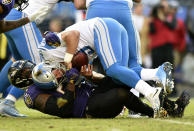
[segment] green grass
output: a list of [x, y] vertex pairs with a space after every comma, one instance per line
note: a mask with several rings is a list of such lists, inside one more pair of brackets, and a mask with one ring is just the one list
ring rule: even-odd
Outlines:
[[188, 107], [186, 108], [184, 117], [182, 118], [177, 118], [159, 119], [141, 118], [137, 119], [127, 118], [126, 115], [122, 117], [118, 117], [114, 119], [63, 119], [56, 117], [46, 115], [41, 113], [37, 111], [31, 110], [26, 107], [23, 102], [23, 100], [19, 100], [17, 103], [17, 107], [19, 111], [29, 116], [26, 118], [16, 118], [0, 117], [0, 131], [96, 131], [94, 130], [103, 131], [194, 131], [194, 99], [192, 99]]

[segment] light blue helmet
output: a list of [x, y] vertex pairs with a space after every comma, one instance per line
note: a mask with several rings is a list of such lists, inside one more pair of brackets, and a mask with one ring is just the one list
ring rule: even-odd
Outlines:
[[33, 70], [32, 73], [32, 79], [35, 85], [37, 85], [39, 88], [44, 89], [51, 89], [56, 88], [58, 84], [57, 80], [55, 76], [52, 72], [52, 70], [54, 67], [50, 65], [43, 63], [39, 63], [41, 64], [36, 65]]

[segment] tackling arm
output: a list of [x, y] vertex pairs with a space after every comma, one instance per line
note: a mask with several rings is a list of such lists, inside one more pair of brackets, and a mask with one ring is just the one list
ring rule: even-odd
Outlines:
[[[41, 18], [45, 16], [46, 14], [47, 16], [47, 14], [50, 9], [48, 6], [45, 6], [41, 8], [34, 13], [30, 15], [29, 16], [18, 20], [12, 21], [8, 21], [0, 20], [0, 33], [6, 32], [14, 29], [24, 25], [30, 22], [35, 21], [37, 22], [41, 20]], [[0, 14], [3, 13], [3, 9], [0, 5]]]
[[23, 18], [15, 21], [7, 21], [1, 20], [0, 23], [0, 33], [6, 32], [19, 27], [26, 24], [30, 22], [30, 20], [26, 17], [27, 18]]

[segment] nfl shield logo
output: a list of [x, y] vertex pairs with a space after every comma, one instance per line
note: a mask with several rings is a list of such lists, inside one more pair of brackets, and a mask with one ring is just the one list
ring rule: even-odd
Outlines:
[[2, 0], [2, 4], [7, 5], [11, 3], [13, 1], [11, 0]]

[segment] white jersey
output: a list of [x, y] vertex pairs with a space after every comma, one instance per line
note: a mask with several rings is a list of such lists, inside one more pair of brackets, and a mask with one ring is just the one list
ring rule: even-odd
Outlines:
[[97, 20], [101, 18], [96, 17], [96, 18], [91, 19], [84, 21], [79, 22], [73, 25], [68, 27], [69, 28], [66, 28], [64, 32], [75, 30], [80, 32], [80, 37], [77, 49], [77, 51], [84, 49], [84, 52], [88, 55], [89, 59], [90, 60], [94, 58], [96, 56], [94, 44], [94, 25]]
[[[86, 21], [82, 21], [75, 24], [67, 28], [63, 32], [72, 31], [72, 30], [76, 30], [80, 32], [80, 39], [78, 45], [77, 51], [78, 51], [86, 47], [90, 47], [85, 49], [89, 49], [89, 50], [85, 50], [85, 53], [88, 55], [89, 61], [96, 57], [97, 56], [95, 52], [94, 42], [94, 25], [97, 20], [101, 18], [94, 18]], [[55, 49], [48, 49], [44, 48], [45, 43], [43, 40], [42, 45], [42, 47], [39, 47], [39, 49], [44, 60], [44, 61], [57, 62], [63, 62], [64, 57], [66, 49], [66, 47], [60, 46], [62, 47], [58, 47]], [[92, 54], [88, 53], [90, 51], [91, 48], [94, 52]], [[59, 34], [63, 33], [61, 32], [61, 33], [57, 34], [60, 36]]]
[[[132, 0], [106, 0], [108, 1], [127, 1], [128, 2], [130, 7], [132, 8], [133, 6], [133, 1]], [[96, 0], [86, 0], [86, 7], [89, 7], [90, 3], [91, 2]], [[107, 1], [105, 0], [103, 0], [105, 1]]]
[[49, 62], [51, 64], [55, 63], [64, 62], [64, 56], [66, 51], [66, 47], [58, 47], [55, 49], [51, 49], [45, 50], [39, 49], [39, 51], [43, 59], [43, 61]]
[[[29, 5], [21, 12], [27, 13], [25, 14], [29, 15], [35, 12], [41, 8], [45, 6], [51, 7], [49, 8], [52, 9], [59, 0], [30, 0], [28, 1]], [[43, 17], [42, 19], [44, 19]]]
[[90, 46], [93, 50], [94, 48], [94, 25], [97, 19], [100, 19], [98, 18], [99, 17], [95, 18], [84, 21], [79, 22], [65, 29], [65, 32], [68, 31], [76, 30], [80, 32], [80, 38], [77, 50], [79, 50], [86, 46]]

